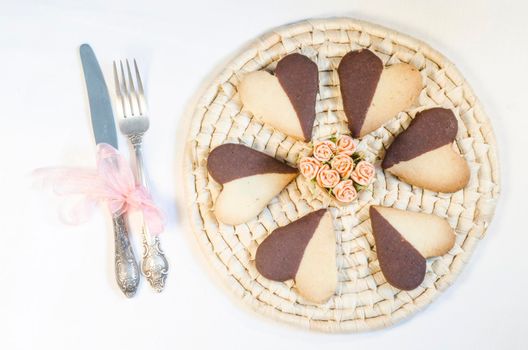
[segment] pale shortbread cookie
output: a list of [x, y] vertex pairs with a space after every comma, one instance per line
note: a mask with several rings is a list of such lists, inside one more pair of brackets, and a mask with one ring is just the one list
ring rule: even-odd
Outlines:
[[455, 245], [455, 234], [446, 220], [431, 214], [417, 213], [396, 209], [377, 206], [371, 206], [369, 210], [373, 234], [375, 239], [376, 251], [382, 273], [390, 284], [397, 288], [404, 290], [412, 290], [419, 286], [424, 280], [426, 271], [426, 258], [442, 255], [446, 253]]
[[269, 124], [285, 134], [298, 139], [303, 139], [304, 137], [300, 122], [292, 105], [288, 97], [282, 88], [277, 78], [269, 73], [264, 71], [258, 71], [247, 74], [241, 82], [239, 90], [241, 99], [244, 107], [253, 113], [256, 117], [264, 122]]
[[294, 173], [290, 174], [284, 174], [271, 173], [267, 174], [260, 174], [236, 179], [224, 184], [222, 191], [217, 198], [215, 203], [214, 210], [217, 219], [226, 224], [237, 225], [248, 221], [257, 216], [276, 195], [281, 192], [283, 188], [298, 175]]
[[422, 88], [422, 79], [417, 69], [409, 64], [395, 64], [384, 69], [381, 74], [379, 81], [370, 105], [367, 112], [363, 125], [360, 130], [360, 137], [364, 136], [377, 129], [396, 116], [400, 112], [405, 110], [414, 104]]
[[294, 280], [295, 289], [307, 300], [314, 303], [324, 303], [334, 294], [337, 286], [336, 245], [334, 228], [331, 213], [325, 209], [320, 209], [301, 218], [287, 225], [274, 230], [260, 245], [257, 250], [255, 261], [257, 269], [264, 277], [276, 281]]
[[326, 211], [307, 246], [295, 277], [296, 290], [307, 299], [316, 303], [320, 303], [324, 302], [335, 293], [337, 284], [336, 251], [335, 235], [331, 213]]
[[446, 220], [432, 214], [418, 213], [401, 210], [387, 207], [375, 206], [375, 208], [402, 236], [407, 241], [416, 249], [417, 249], [424, 258], [428, 258], [445, 254], [452, 248], [455, 242], [455, 233]]
[[297, 176], [297, 170], [263, 153], [239, 144], [224, 144], [214, 149], [208, 156], [207, 165], [208, 172], [216, 182], [220, 183], [223, 187], [214, 204], [214, 211], [218, 220], [226, 224], [235, 225], [246, 222], [257, 216], [275, 196], [281, 192], [283, 188]]
[[298, 53], [294, 53], [286, 56], [279, 61], [273, 75], [265, 71], [251, 72], [242, 78], [239, 89], [240, 97], [244, 107], [265, 123], [269, 124], [287, 135], [300, 140], [311, 141], [312, 131], [315, 118], [315, 106], [318, 89], [318, 66], [308, 58]]
[[441, 192], [455, 192], [465, 187], [469, 181], [470, 173], [468, 164], [453, 147], [453, 141], [455, 140], [458, 128], [458, 123], [452, 111], [448, 109], [438, 108], [432, 108], [418, 113], [407, 129], [397, 136], [395, 140], [388, 149], [382, 163], [382, 167], [402, 180], [410, 184], [434, 191]]
[[344, 111], [347, 117], [349, 127], [354, 137], [361, 137], [377, 129], [394, 117], [400, 112], [406, 110], [414, 104], [423, 86], [422, 78], [418, 70], [413, 66], [404, 63], [396, 64], [384, 68], [383, 63], [372, 51], [365, 49], [347, 53], [342, 59], [338, 68], [339, 79]]
[[455, 192], [462, 188], [468, 183], [470, 175], [469, 167], [464, 159], [457, 153], [453, 149], [452, 144], [449, 144], [423, 154], [407, 161], [400, 162], [387, 169], [390, 172], [405, 182], [434, 191], [441, 192]]

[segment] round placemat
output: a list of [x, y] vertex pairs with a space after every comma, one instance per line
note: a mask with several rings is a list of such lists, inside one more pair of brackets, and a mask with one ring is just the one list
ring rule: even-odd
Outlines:
[[[238, 54], [211, 83], [195, 107], [189, 133], [184, 167], [190, 220], [197, 239], [209, 261], [235, 296], [248, 306], [259, 313], [306, 328], [324, 331], [364, 331], [388, 326], [425, 307], [454, 281], [490, 223], [499, 193], [499, 171], [495, 139], [489, 120], [471, 89], [454, 65], [423, 42], [379, 26], [348, 18], [307, 20], [277, 28], [260, 37]], [[317, 140], [338, 132], [347, 132], [346, 118], [343, 112], [336, 69], [344, 53], [362, 48], [372, 49], [387, 65], [403, 62], [411, 64], [420, 70], [424, 84], [416, 106], [399, 114], [387, 124], [361, 139], [358, 148], [376, 161], [376, 180], [371, 191], [363, 191], [356, 202], [348, 206], [339, 207], [321, 193], [314, 192], [300, 175], [276, 197], [258, 217], [247, 223], [235, 226], [225, 225], [217, 221], [212, 208], [221, 187], [208, 176], [205, 162], [211, 150], [224, 143], [241, 143], [293, 165], [300, 155], [309, 152], [308, 144], [297, 141], [262, 123], [243, 108], [237, 92], [241, 77], [249, 72], [263, 69], [273, 71], [278, 60], [290, 53], [301, 52], [318, 64], [320, 82], [313, 139]], [[253, 261], [257, 246], [275, 229], [322, 207], [328, 207], [333, 215], [337, 244], [338, 286], [335, 294], [326, 304], [312, 305], [296, 293], [292, 282], [274, 282], [260, 276]], [[451, 194], [433, 192], [409, 185], [380, 170], [380, 160], [396, 135], [404, 130], [418, 111], [439, 106], [452, 109], [460, 122], [456, 145], [472, 170], [467, 188]], [[369, 220], [368, 209], [372, 203], [417, 212], [431, 213], [447, 219], [456, 232], [456, 244], [450, 252], [441, 257], [428, 260], [425, 281], [413, 291], [401, 291], [389, 285], [380, 270]]]

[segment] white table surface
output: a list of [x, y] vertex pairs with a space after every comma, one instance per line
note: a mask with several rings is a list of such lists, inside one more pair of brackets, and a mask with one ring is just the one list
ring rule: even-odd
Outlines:
[[[330, 348], [371, 349], [401, 348], [406, 349], [528, 349], [527, 263], [528, 235], [526, 224], [528, 124], [527, 102], [528, 98], [528, 34], [526, 1], [285, 1], [101, 1], [0, 1], [0, 121], [1, 143], [0, 198], [2, 237], [0, 245], [0, 349], [16, 349], [311, 349]], [[311, 333], [255, 316], [235, 303], [207, 267], [192, 234], [181, 225], [184, 216], [179, 164], [183, 139], [182, 118], [202, 81], [240, 46], [270, 28], [304, 18], [333, 15], [350, 16], [379, 23], [426, 41], [454, 61], [477, 93], [492, 120], [499, 145], [502, 173], [502, 193], [493, 224], [455, 284], [426, 310], [392, 328], [369, 333], [332, 335]], [[93, 45], [108, 81], [111, 76], [111, 60], [118, 57], [137, 57], [141, 65], [151, 109], [152, 125], [145, 144], [146, 161], [154, 187], [155, 196], [168, 214], [169, 224], [161, 240], [172, 265], [166, 289], [160, 296], [151, 291], [144, 280], [136, 297], [128, 301], [116, 287], [112, 268], [113, 242], [107, 217], [98, 209], [89, 223], [71, 228], [60, 223], [56, 214], [57, 203], [49, 193], [33, 189], [28, 174], [36, 167], [55, 165], [92, 166], [94, 158], [86, 96], [77, 47], [85, 41]]]

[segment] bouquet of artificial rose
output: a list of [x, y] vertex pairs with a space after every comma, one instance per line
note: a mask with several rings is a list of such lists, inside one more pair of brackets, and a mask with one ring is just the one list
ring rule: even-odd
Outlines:
[[375, 174], [374, 166], [370, 162], [366, 161], [363, 155], [356, 151], [356, 145], [353, 138], [347, 135], [335, 136], [327, 140], [314, 142], [312, 156], [308, 157], [302, 157], [299, 162], [299, 168], [301, 173], [305, 178], [314, 182], [338, 201], [344, 203], [350, 203], [356, 199], [359, 192], [368, 187], [373, 181]]

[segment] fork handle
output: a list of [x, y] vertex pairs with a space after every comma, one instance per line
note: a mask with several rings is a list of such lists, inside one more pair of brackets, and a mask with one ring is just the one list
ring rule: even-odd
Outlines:
[[[159, 292], [163, 290], [165, 286], [165, 282], [168, 275], [169, 267], [168, 262], [162, 249], [159, 237], [151, 235], [144, 221], [142, 225], [143, 239], [143, 249], [144, 247], [143, 260], [141, 266], [143, 273], [149, 282], [152, 288]], [[135, 139], [130, 140], [134, 148], [135, 158], [135, 174], [136, 182], [148, 189], [146, 178], [144, 172], [143, 160], [141, 143], [142, 141], [140, 136]]]
[[146, 179], [144, 171], [144, 165], [142, 151], [142, 139], [141, 138], [137, 139], [130, 139], [133, 146], [135, 155], [135, 170], [134, 174], [136, 183], [141, 185], [148, 189], [149, 188]]
[[115, 242], [115, 273], [117, 283], [122, 292], [129, 298], [135, 295], [139, 284], [140, 275], [138, 266], [128, 236], [128, 223], [125, 215], [121, 214], [122, 215], [113, 215], [113, 226]]

